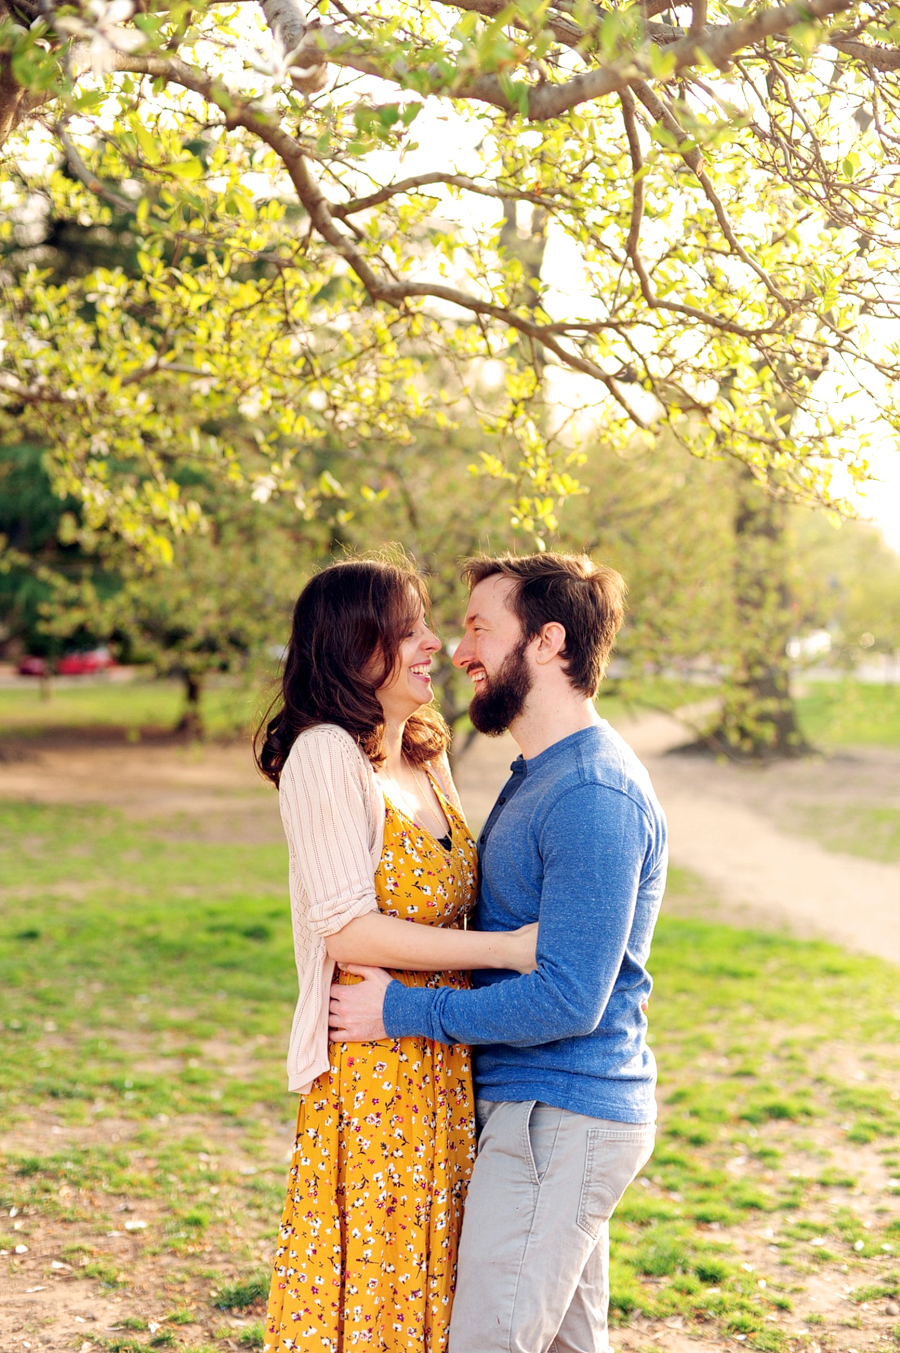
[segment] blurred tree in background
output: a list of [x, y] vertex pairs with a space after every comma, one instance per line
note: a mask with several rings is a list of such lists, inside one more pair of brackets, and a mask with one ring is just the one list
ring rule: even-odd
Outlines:
[[797, 561], [795, 589], [799, 601], [798, 634], [819, 626], [831, 635], [833, 660], [851, 670], [867, 657], [900, 653], [900, 557], [886, 545], [876, 528], [862, 523], [848, 523], [838, 532], [819, 515], [802, 513], [793, 519], [789, 528], [791, 551]]
[[[295, 512], [264, 508], [246, 499], [239, 489], [206, 483], [191, 485], [204, 511], [202, 528], [176, 538], [171, 566], [149, 564], [118, 541], [101, 543], [95, 571], [84, 570], [76, 583], [60, 577], [53, 586], [52, 599], [44, 606], [46, 632], [65, 638], [85, 629], [109, 641], [132, 662], [150, 665], [159, 676], [178, 676], [184, 684], [185, 705], [177, 730], [191, 736], [203, 735], [202, 696], [208, 677], [222, 672], [248, 676], [270, 672], [286, 632], [292, 605], [311, 567], [323, 548], [320, 530], [309, 530]], [[81, 535], [88, 552], [98, 547], [87, 532]], [[118, 582], [113, 591], [103, 583], [111, 571]]]
[[[45, 464], [45, 452], [38, 446], [14, 443], [0, 446], [0, 631], [0, 643], [13, 643], [12, 651], [53, 659], [59, 651], [60, 643], [44, 629], [41, 607], [50, 600], [54, 590], [46, 574], [65, 577], [77, 576], [84, 566], [83, 556], [75, 541], [66, 542], [63, 519], [78, 512], [80, 505], [76, 498], [62, 499], [54, 493]], [[80, 638], [87, 644], [95, 636], [73, 632], [73, 639]]]
[[[2, 526], [16, 543], [18, 563], [0, 576], [0, 603], [7, 626], [34, 652], [54, 653], [107, 640], [123, 660], [143, 662], [185, 681], [185, 731], [199, 732], [201, 688], [210, 675], [226, 672], [245, 678], [275, 667], [271, 654], [287, 637], [291, 605], [302, 582], [316, 565], [346, 549], [368, 549], [387, 541], [402, 543], [428, 575], [435, 625], [448, 646], [436, 661], [435, 687], [450, 724], [463, 718], [470, 694], [468, 682], [451, 667], [450, 652], [466, 603], [457, 560], [476, 549], [505, 549], [512, 541], [503, 483], [473, 474], [483, 437], [475, 421], [444, 431], [412, 427], [408, 445], [374, 441], [351, 458], [339, 445], [320, 457], [320, 473], [333, 481], [330, 519], [315, 512], [305, 521], [293, 503], [277, 496], [265, 503], [247, 501], [246, 488], [184, 467], [184, 483], [202, 509], [201, 528], [175, 537], [173, 564], [154, 563], [115, 537], [83, 527], [78, 502], [54, 498], [38, 452], [0, 447]], [[606, 689], [638, 704], [671, 703], [671, 688], [698, 703], [738, 685], [748, 649], [746, 621], [737, 603], [733, 580], [748, 543], [733, 528], [745, 488], [732, 466], [685, 459], [679, 445], [657, 443], [620, 448], [586, 444], [582, 493], [571, 498], [548, 544], [563, 549], [584, 549], [622, 571], [629, 583], [629, 612]], [[797, 507], [786, 513], [778, 578], [791, 600], [777, 612], [785, 641], [824, 628], [831, 633], [834, 651], [826, 660], [854, 663], [871, 651], [890, 652], [898, 647], [896, 598], [900, 592], [900, 562], [874, 529], [851, 521], [837, 528], [821, 514]], [[28, 607], [14, 605], [17, 594], [32, 598]], [[687, 682], [698, 684], [695, 698], [684, 694]], [[710, 718], [699, 715], [698, 732], [708, 728]], [[472, 398], [490, 400], [487, 387]], [[344, 476], [338, 487], [331, 466]]]
[[53, 494], [40, 452], [27, 447], [0, 448], [0, 529], [6, 541], [0, 579], [0, 607], [5, 641], [14, 640], [13, 650], [55, 659], [63, 652], [109, 644], [121, 661], [149, 667], [159, 676], [177, 676], [184, 685], [185, 704], [177, 730], [196, 737], [203, 734], [202, 694], [209, 675], [227, 673], [262, 682], [276, 667], [275, 657], [286, 637], [292, 605], [304, 581], [329, 544], [321, 521], [306, 522], [289, 503], [264, 506], [247, 499], [243, 489], [182, 466], [182, 487], [188, 481], [203, 514], [197, 530], [175, 537], [171, 564], [147, 559], [116, 537], [85, 527], [78, 501], [62, 502]]

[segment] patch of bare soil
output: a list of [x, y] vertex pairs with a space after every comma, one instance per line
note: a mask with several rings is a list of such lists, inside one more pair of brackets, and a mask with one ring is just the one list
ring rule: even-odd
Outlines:
[[[0, 1348], [6, 1353], [40, 1349], [93, 1352], [138, 1330], [169, 1331], [190, 1345], [205, 1345], [214, 1337], [218, 1347], [238, 1348], [228, 1335], [233, 1330], [236, 1339], [250, 1315], [261, 1316], [261, 1302], [254, 1311], [222, 1312], [213, 1305], [214, 1293], [227, 1283], [247, 1276], [249, 1250], [253, 1253], [255, 1270], [270, 1260], [271, 1235], [260, 1236], [238, 1217], [232, 1225], [227, 1243], [198, 1240], [175, 1255], [153, 1241], [164, 1232], [168, 1214], [159, 1200], [131, 1199], [108, 1192], [98, 1196], [79, 1190], [69, 1199], [77, 1219], [61, 1220], [22, 1212], [12, 1255], [0, 1259]], [[9, 1145], [39, 1150], [41, 1133], [38, 1125], [27, 1125]], [[110, 1132], [107, 1139], [117, 1145], [135, 1134], [135, 1124], [119, 1124], [123, 1132]], [[96, 1130], [92, 1130], [89, 1141], [73, 1131], [63, 1138], [72, 1147], [97, 1144]], [[193, 1123], [182, 1128], [209, 1129], [209, 1124]], [[15, 1224], [1, 1218], [4, 1231]], [[166, 1321], [175, 1312], [177, 1326]], [[92, 1211], [101, 1215], [92, 1222]]]
[[[158, 1243], [167, 1222], [164, 1200], [62, 1188], [59, 1197], [73, 1207], [68, 1220], [29, 1213], [0, 1218], [0, 1229], [26, 1250], [0, 1257], [0, 1350], [4, 1353], [46, 1349], [64, 1353], [92, 1353], [138, 1331], [168, 1330], [192, 1347], [238, 1348], [249, 1323], [263, 1315], [261, 1300], [246, 1309], [221, 1312], [213, 1305], [214, 1295], [225, 1284], [267, 1267], [277, 1218], [261, 1221], [234, 1207], [227, 1239], [201, 1240], [174, 1255]], [[791, 1308], [770, 1317], [772, 1328], [788, 1341], [787, 1348], [811, 1353], [872, 1353], [892, 1346], [900, 1310], [895, 1299], [882, 1293], [860, 1301], [858, 1292], [879, 1280], [871, 1264], [826, 1256], [819, 1238], [785, 1239], [791, 1214], [755, 1214], [741, 1226], [705, 1228], [758, 1283], [786, 1293]], [[733, 1142], [726, 1168], [737, 1178], [769, 1185], [773, 1177], [760, 1148], [781, 1150], [778, 1172], [810, 1183], [826, 1168], [841, 1181], [815, 1205], [803, 1205], [803, 1219], [828, 1229], [836, 1211], [851, 1215], [860, 1236], [900, 1211], [888, 1166], [877, 1146], [848, 1142], [836, 1125], [809, 1123], [800, 1137], [794, 1125], [772, 1121], [748, 1132], [747, 1142]], [[252, 1160], [242, 1151], [240, 1129], [192, 1115], [171, 1124], [173, 1137], [216, 1138], [217, 1163], [229, 1174], [267, 1173], [276, 1178], [285, 1170], [286, 1130], [273, 1123]], [[36, 1120], [20, 1124], [0, 1142], [2, 1152], [46, 1154], [49, 1134], [55, 1150], [101, 1145], [141, 1148], [142, 1124], [114, 1119], [89, 1127], [63, 1127]], [[705, 1338], [702, 1319], [689, 1327], [681, 1315], [657, 1321], [637, 1312], [612, 1334], [619, 1353], [639, 1353], [659, 1348], [682, 1353], [698, 1346], [736, 1348], [741, 1341], [711, 1333]], [[633, 1187], [660, 1193], [652, 1161]], [[176, 1312], [179, 1325], [165, 1323]]]
[[[216, 1157], [203, 1156], [213, 1174], [198, 1174], [195, 1202], [202, 1208], [212, 1194], [228, 1221], [172, 1247], [167, 1238], [173, 1218], [164, 1192], [125, 1194], [108, 1189], [105, 1182], [82, 1187], [63, 1184], [58, 1190], [52, 1216], [46, 1207], [12, 1207], [0, 1215], [0, 1289], [0, 1353], [45, 1349], [96, 1353], [119, 1340], [173, 1335], [176, 1346], [237, 1349], [241, 1333], [264, 1313], [260, 1299], [247, 1308], [223, 1311], [214, 1304], [216, 1294], [223, 1286], [269, 1267], [278, 1218], [275, 1210], [247, 1207], [246, 1176], [281, 1182], [293, 1134], [292, 1124], [271, 1122], [260, 1115], [250, 1155], [244, 1126], [196, 1114], [184, 1114], [164, 1124], [165, 1148], [207, 1142]], [[112, 1117], [79, 1126], [53, 1121], [53, 1104], [47, 1104], [41, 1117], [21, 1121], [0, 1138], [0, 1159], [14, 1160], [101, 1151], [127, 1152], [133, 1167], [159, 1174], [157, 1143], [148, 1145], [148, 1123]], [[229, 1076], [253, 1074], [255, 1044], [241, 1047], [210, 1039], [205, 1049]], [[129, 1046], [140, 1056], [140, 1038], [133, 1038]]]
[[177, 838], [256, 844], [283, 841], [276, 791], [257, 774], [248, 743], [192, 743], [161, 734], [157, 740], [142, 735], [141, 742], [129, 743], [120, 730], [70, 730], [67, 737], [46, 736], [5, 742], [6, 758], [0, 760], [0, 798], [41, 803], [97, 804], [115, 807], [140, 820], [159, 819], [162, 834]]

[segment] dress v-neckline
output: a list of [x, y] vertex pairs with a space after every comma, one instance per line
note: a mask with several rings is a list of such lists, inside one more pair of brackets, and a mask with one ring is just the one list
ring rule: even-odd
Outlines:
[[[431, 775], [426, 769], [425, 773], [438, 799], [439, 805], [444, 813], [447, 825], [447, 832], [440, 837], [437, 836], [397, 804], [382, 790], [386, 802], [397, 814], [426, 835], [447, 854], [452, 852], [454, 843], [453, 828], [450, 806]], [[443, 844], [444, 840], [449, 840], [449, 847]]]

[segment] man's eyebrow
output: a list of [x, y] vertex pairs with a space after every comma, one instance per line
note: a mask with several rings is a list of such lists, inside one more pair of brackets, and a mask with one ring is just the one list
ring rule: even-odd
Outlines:
[[477, 621], [483, 621], [483, 617], [478, 613], [467, 614], [465, 618], [465, 624], [475, 623]]

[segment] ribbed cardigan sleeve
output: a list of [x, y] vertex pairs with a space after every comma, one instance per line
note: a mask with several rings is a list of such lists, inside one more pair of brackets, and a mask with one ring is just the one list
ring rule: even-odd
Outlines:
[[321, 938], [336, 933], [356, 917], [377, 909], [369, 826], [371, 815], [359, 754], [347, 738], [322, 727], [315, 736], [299, 737], [283, 770], [280, 787], [282, 815], [291, 854], [305, 893], [308, 927]]

